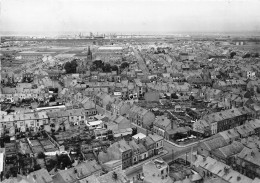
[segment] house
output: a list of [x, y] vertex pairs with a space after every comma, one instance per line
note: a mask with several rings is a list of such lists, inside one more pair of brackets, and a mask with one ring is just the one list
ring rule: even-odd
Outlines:
[[45, 169], [39, 169], [41, 170], [34, 171], [30, 173], [30, 174], [25, 177], [23, 177], [25, 181], [31, 182], [44, 183], [54, 183], [54, 182], [51, 176], [47, 170]]
[[[97, 177], [97, 181], [99, 182], [95, 182], [91, 180], [92, 181], [87, 181], [90, 183], [130, 183], [130, 181], [127, 177], [124, 171], [123, 171], [119, 169], [112, 171], [105, 174], [101, 176]], [[82, 181], [82, 182], [79, 183], [86, 183], [86, 180], [85, 182]]]
[[133, 165], [139, 163], [140, 156], [139, 158], [140, 154], [140, 148], [137, 143], [137, 142], [133, 140], [129, 142], [129, 146], [131, 147], [132, 151], [132, 163]]
[[149, 158], [153, 156], [154, 156], [155, 152], [156, 143], [155, 142], [150, 136], [146, 136], [146, 137], [141, 140], [141, 141], [147, 150], [148, 152], [148, 156]]
[[238, 126], [233, 129], [235, 130], [240, 134], [240, 138], [248, 137], [249, 136], [255, 134], [254, 128], [252, 128], [252, 126], [248, 124], [243, 124], [245, 125]]
[[109, 94], [101, 92], [100, 92], [94, 96], [94, 101], [96, 105], [100, 106], [100, 107], [110, 111], [111, 110], [111, 106], [109, 109], [108, 103], [109, 104], [114, 102], [114, 100]]
[[234, 159], [235, 159], [235, 155], [239, 154], [242, 150], [243, 150], [244, 146], [243, 144], [237, 141], [235, 141], [230, 144], [226, 146], [221, 147], [211, 152], [213, 158], [226, 164], [230, 164], [233, 163]]
[[233, 183], [252, 183], [253, 180], [242, 174], [234, 170], [228, 165], [225, 164], [210, 157], [204, 157], [199, 155], [195, 155], [194, 158], [195, 161], [193, 163], [195, 171], [196, 171], [205, 179], [209, 179], [207, 180], [214, 179], [218, 179], [218, 182]]
[[140, 79], [134, 79], [134, 85], [136, 89], [138, 97], [143, 96], [143, 95], [145, 91], [145, 86], [141, 81]]
[[120, 115], [121, 116], [117, 115], [113, 115], [109, 120], [110, 121], [116, 124], [117, 124], [119, 130], [120, 129], [125, 129], [130, 128], [130, 120], [129, 120], [126, 118]]
[[255, 134], [258, 136], [260, 136], [260, 120], [258, 119], [253, 119], [255, 120], [251, 120], [245, 123], [252, 127], [252, 129], [254, 129]]
[[235, 160], [235, 167], [237, 167], [238, 171], [253, 179], [260, 176], [260, 153], [258, 149], [259, 148], [248, 149], [250, 148], [244, 147], [244, 149], [238, 154], [236, 159]]
[[114, 114], [120, 115], [124, 115], [127, 114], [131, 107], [130, 103], [128, 102], [118, 100], [113, 103], [112, 104], [112, 111], [110, 111]]
[[77, 182], [80, 180], [90, 176], [93, 175], [97, 176], [97, 177], [101, 175], [102, 169], [101, 171], [101, 166], [94, 160], [92, 161], [85, 161], [81, 163], [76, 166], [66, 170], [61, 170], [51, 178], [53, 178], [53, 183], [66, 183]]
[[246, 107], [242, 107], [240, 108], [234, 108], [206, 115], [202, 118], [210, 125], [211, 133], [211, 135], [215, 134], [219, 132], [227, 130], [243, 124], [247, 121], [248, 117], [250, 114]]
[[47, 112], [41, 111], [43, 112], [24, 113], [20, 113], [12, 115], [5, 115], [0, 117], [1, 119], [0, 126], [5, 127], [3, 128], [10, 129], [11, 127], [15, 127], [18, 131], [23, 131], [23, 132], [31, 130], [35, 130], [35, 131], [39, 130], [40, 127], [45, 124], [48, 124], [48, 117], [46, 113]]
[[206, 120], [202, 119], [198, 120], [193, 123], [193, 131], [198, 132], [200, 134], [202, 134], [206, 136], [209, 136], [211, 133], [210, 125], [208, 124]]
[[144, 182], [151, 183], [173, 183], [173, 180], [170, 178], [169, 173], [169, 167], [167, 163], [160, 158], [159, 159], [155, 159], [148, 162], [143, 165], [143, 170]]
[[148, 136], [155, 142], [155, 146], [154, 155], [158, 155], [159, 154], [163, 151], [164, 139], [164, 138], [156, 134], [149, 134]]
[[80, 102], [83, 106], [83, 107], [85, 110], [85, 117], [86, 117], [90, 116], [95, 115], [97, 114], [97, 110], [95, 104], [91, 99], [92, 98], [87, 97], [83, 98], [82, 102], [81, 100]]
[[157, 116], [154, 121], [153, 126], [153, 132], [160, 136], [164, 138], [166, 138], [165, 132], [170, 129], [176, 129], [177, 127], [177, 125], [172, 121], [165, 116]]
[[139, 147], [139, 161], [141, 161], [145, 160], [149, 157], [148, 154], [148, 150], [147, 149], [140, 140], [137, 140], [136, 142]]
[[221, 147], [227, 146], [228, 144], [228, 142], [222, 137], [215, 137], [217, 138], [213, 138], [200, 143], [199, 144], [197, 151], [198, 153], [199, 154], [206, 157], [210, 155], [211, 155], [212, 151]]
[[155, 117], [155, 115], [151, 112], [141, 107], [134, 105], [129, 111], [128, 115], [129, 115], [130, 122], [134, 123], [147, 129], [150, 129], [151, 126], [154, 121]]
[[84, 124], [86, 118], [85, 115], [85, 110], [84, 108], [80, 108], [78, 109], [70, 109], [58, 111], [52, 112], [48, 112], [47, 114], [49, 118], [50, 122], [51, 123], [56, 124], [56, 123], [60, 124], [65, 122], [66, 121], [74, 125], [77, 125]]
[[255, 78], [256, 76], [256, 72], [252, 70], [252, 69], [248, 67], [244, 67], [242, 70], [242, 76], [248, 78]]
[[104, 163], [108, 162], [112, 160], [121, 160], [122, 162], [122, 169], [125, 169], [131, 166], [132, 164], [132, 150], [129, 144], [128, 143], [130, 142], [126, 142], [124, 139], [110, 145], [107, 149], [107, 153], [104, 154], [100, 153], [98, 157], [100, 162]]
[[230, 129], [222, 132], [220, 132], [215, 136], [221, 136], [228, 142], [232, 142], [239, 139], [240, 138], [240, 134], [233, 128], [234, 129]]

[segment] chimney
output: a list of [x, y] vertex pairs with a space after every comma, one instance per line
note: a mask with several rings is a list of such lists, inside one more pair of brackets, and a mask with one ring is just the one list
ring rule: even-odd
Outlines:
[[173, 129], [173, 121], [172, 120], [170, 121], [171, 125], [171, 129]]

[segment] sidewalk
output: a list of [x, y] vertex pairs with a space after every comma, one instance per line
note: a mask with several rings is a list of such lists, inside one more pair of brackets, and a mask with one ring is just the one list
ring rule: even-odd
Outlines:
[[202, 141], [198, 141], [184, 145], [179, 145], [171, 141], [165, 139], [163, 140], [173, 145], [174, 146], [181, 148], [183, 148], [191, 146], [196, 144]]

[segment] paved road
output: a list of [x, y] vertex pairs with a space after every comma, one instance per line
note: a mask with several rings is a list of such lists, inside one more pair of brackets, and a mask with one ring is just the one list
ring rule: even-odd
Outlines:
[[145, 62], [141, 56], [140, 55], [140, 54], [137, 49], [133, 47], [133, 50], [137, 59], [139, 67], [143, 72], [143, 73], [146, 77], [150, 74]]
[[[196, 151], [199, 142], [194, 143], [192, 144], [188, 144], [183, 146], [175, 145], [174, 143], [170, 143], [165, 140], [164, 141], [164, 149], [169, 152], [168, 153], [164, 155], [160, 156], [168, 163], [170, 162], [174, 159], [181, 158], [185, 158], [187, 152], [187, 156], [188, 158], [190, 153], [191, 155], [191, 151]], [[135, 177], [142, 172], [142, 165], [134, 167], [132, 169], [127, 171], [126, 173], [127, 177], [131, 180], [133, 180], [133, 177]], [[137, 127], [137, 132], [140, 133], [146, 134], [146, 130], [145, 129], [134, 124], [130, 124], [133, 126], [131, 127]]]
[[[171, 151], [168, 151], [169, 153], [163, 156], [162, 158], [168, 163], [174, 159], [175, 159], [181, 156], [186, 154], [186, 153], [190, 154], [192, 151], [196, 151], [197, 149], [198, 143], [194, 143], [196, 144], [193, 144], [189, 146], [181, 148], [182, 147], [177, 147], [172, 145]], [[168, 142], [164, 141], [165, 145], [164, 146], [167, 151], [168, 149], [166, 149], [167, 143]]]
[[[186, 147], [182, 149], [180, 149], [176, 151], [174, 149], [173, 153], [174, 152], [172, 156], [172, 152], [167, 152], [169, 153], [164, 155], [163, 154], [162, 159], [168, 163], [175, 159], [180, 158], [185, 159], [186, 157], [186, 152], [187, 154], [188, 161], [191, 153], [191, 150], [193, 146], [193, 151], [196, 150], [197, 146], [198, 145], [193, 145], [192, 147]], [[134, 167], [130, 169], [129, 169], [125, 172], [127, 176], [130, 180], [136, 179], [137, 175], [142, 173], [142, 165], [139, 165]], [[155, 157], [151, 159], [155, 159], [157, 157]], [[151, 160], [147, 160], [146, 162], [149, 161]]]

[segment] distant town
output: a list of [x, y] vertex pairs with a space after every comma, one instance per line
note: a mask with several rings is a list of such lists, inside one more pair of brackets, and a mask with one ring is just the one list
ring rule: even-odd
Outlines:
[[1, 56], [0, 125], [0, 182], [7, 183], [178, 183], [260, 183], [260, 37], [231, 34], [156, 34], [127, 34], [81, 32], [77, 34], [51, 37], [45, 36], [1, 36]]

